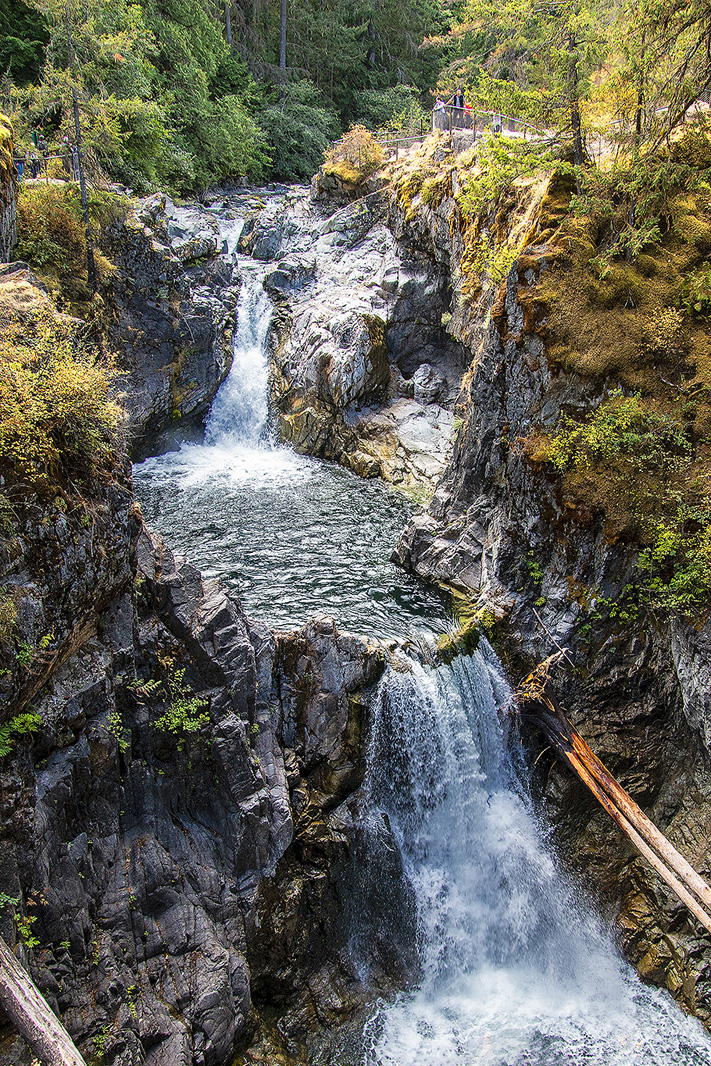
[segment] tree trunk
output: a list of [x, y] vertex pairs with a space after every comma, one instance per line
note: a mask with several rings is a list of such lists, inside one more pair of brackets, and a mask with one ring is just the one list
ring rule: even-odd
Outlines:
[[232, 45], [231, 13], [230, 8], [231, 0], [225, 0], [225, 9], [226, 31], [226, 37], [228, 45]]
[[[83, 162], [82, 141], [82, 136], [76, 86], [72, 86], [72, 96], [76, 143], [76, 157], [79, 179], [82, 210], [85, 232], [87, 268], [87, 280], [92, 293], [97, 293], [97, 275], [94, 254], [93, 236], [88, 209], [88, 202]], [[73, 75], [75, 68], [75, 62], [69, 20], [68, 7], [65, 13], [70, 69]]]
[[64, 1027], [52, 1011], [4, 940], [0, 937], [0, 1003], [15, 1027], [44, 1066], [85, 1066], [85, 1061], [79, 1053]]
[[286, 30], [287, 8], [287, 0], [281, 0], [280, 13], [280, 34], [279, 57], [279, 66], [281, 70], [286, 70]]
[[634, 160], [638, 158], [641, 141], [643, 125], [645, 90], [645, 71], [646, 35], [643, 30], [641, 42], [641, 48], [640, 67], [638, 72], [637, 85], [637, 93], [635, 115], [635, 131], [633, 153]]
[[568, 35], [568, 52], [569, 56], [568, 75], [568, 80], [571, 126], [572, 130], [574, 163], [576, 168], [576, 188], [579, 196], [582, 190], [580, 173], [584, 165], [584, 156], [580, 112], [578, 64], [577, 59], [577, 43], [574, 35], [571, 31]]
[[549, 691], [549, 670], [561, 655], [556, 655], [542, 663], [523, 683], [516, 692], [516, 699], [523, 715], [534, 721], [561, 757], [591, 791], [636, 848], [647, 860], [706, 929], [711, 933], [711, 888], [644, 813], [592, 751], [572, 725]]

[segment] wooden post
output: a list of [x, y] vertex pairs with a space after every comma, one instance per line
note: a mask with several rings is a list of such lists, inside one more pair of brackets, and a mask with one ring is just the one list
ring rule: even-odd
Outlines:
[[66, 1030], [49, 1006], [4, 940], [0, 937], [0, 1003], [15, 1027], [44, 1066], [86, 1066], [84, 1059], [79, 1053]]
[[549, 670], [560, 659], [562, 653], [558, 653], [539, 665], [517, 689], [516, 699], [522, 714], [536, 723], [563, 760], [589, 789], [635, 847], [653, 867], [705, 928], [711, 933], [711, 887], [651, 821], [611, 774], [574, 728], [554, 698], [549, 687]]

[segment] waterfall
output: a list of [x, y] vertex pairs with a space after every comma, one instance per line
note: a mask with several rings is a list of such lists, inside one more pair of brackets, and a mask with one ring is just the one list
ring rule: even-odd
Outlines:
[[382, 818], [393, 832], [416, 903], [419, 987], [381, 1005], [366, 1031], [365, 1066], [638, 1066], [709, 1063], [709, 1039], [697, 1022], [682, 1015], [667, 994], [645, 987], [618, 953], [586, 901], [578, 899], [553, 859], [509, 752], [507, 718], [500, 712], [509, 694], [494, 654], [487, 648], [435, 671], [413, 663], [410, 671], [390, 671], [380, 684], [371, 741], [368, 783], [370, 819]]
[[272, 304], [263, 287], [262, 273], [244, 273], [237, 310], [237, 324], [233, 344], [233, 363], [228, 377], [213, 402], [205, 432], [205, 444], [223, 447], [241, 445], [254, 448], [263, 442], [268, 418], [268, 367], [267, 342], [272, 316]]

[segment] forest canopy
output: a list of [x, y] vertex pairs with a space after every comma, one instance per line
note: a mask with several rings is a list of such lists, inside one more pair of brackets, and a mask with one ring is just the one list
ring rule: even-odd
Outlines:
[[711, 6], [704, 0], [466, 0], [65, 0], [0, 0], [0, 107], [12, 117], [21, 150], [30, 153], [41, 135], [52, 148], [74, 143], [73, 93], [77, 99], [88, 169], [143, 192], [160, 187], [184, 194], [231, 177], [306, 179], [317, 168], [332, 140], [356, 123], [374, 130], [411, 128], [426, 122], [437, 95], [447, 98], [460, 86], [474, 107], [521, 117], [567, 139], [577, 168], [585, 165], [595, 135], [612, 130], [634, 150], [646, 141], [662, 142], [711, 87]]

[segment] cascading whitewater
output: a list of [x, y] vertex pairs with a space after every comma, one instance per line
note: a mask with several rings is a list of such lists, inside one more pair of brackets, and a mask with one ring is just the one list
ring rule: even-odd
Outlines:
[[224, 447], [239, 445], [255, 449], [264, 439], [268, 418], [268, 373], [267, 342], [272, 316], [272, 304], [263, 287], [262, 274], [253, 272], [244, 275], [237, 310], [237, 327], [233, 352], [233, 364], [228, 378], [215, 398], [205, 430], [205, 444]]
[[620, 956], [584, 901], [577, 899], [546, 848], [538, 822], [508, 754], [506, 718], [499, 713], [509, 694], [493, 652], [486, 648], [437, 671], [413, 663], [409, 671], [390, 671], [381, 683], [373, 729], [368, 780], [370, 819], [386, 818], [400, 848], [404, 870], [415, 895], [420, 978], [417, 989], [381, 1006], [366, 1032], [365, 1066], [630, 1066], [709, 1063], [709, 1038], [698, 1023], [683, 1016], [666, 994], [645, 987]]

